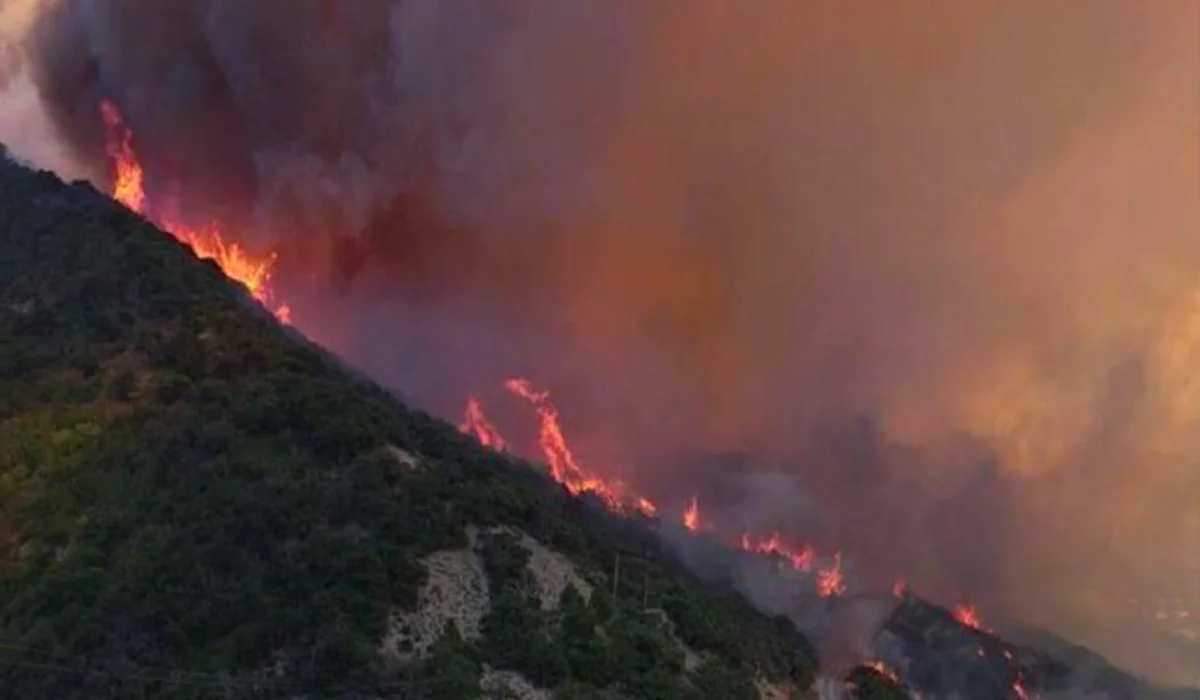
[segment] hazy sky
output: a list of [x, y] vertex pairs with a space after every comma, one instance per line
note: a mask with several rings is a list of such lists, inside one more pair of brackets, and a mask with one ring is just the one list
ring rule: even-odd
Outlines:
[[[990, 589], [963, 591], [1097, 644], [1127, 664], [1166, 675], [1173, 660], [1140, 638], [1124, 646], [1103, 630], [1119, 597], [1181, 595], [1197, 545], [1200, 486], [1200, 152], [1197, 141], [1200, 11], [1191, 0], [866, 3], [751, 2], [376, 0], [346, 4], [293, 0], [286, 14], [243, 0], [64, 0], [26, 40], [26, 63], [47, 110], [15, 79], [0, 108], [0, 139], [56, 168], [70, 167], [57, 150], [65, 144], [79, 169], [104, 178], [95, 100], [114, 98], [133, 124], [152, 189], [194, 215], [221, 216], [255, 245], [278, 248], [298, 325], [428, 406], [447, 412], [520, 372], [554, 389], [592, 461], [676, 481], [674, 453], [739, 448], [789, 468], [826, 506], [816, 530], [850, 550], [893, 553], [940, 591], [979, 586], [982, 561]], [[885, 445], [867, 481], [824, 448], [827, 434], [861, 415], [873, 417]], [[0, 15], [14, 37], [24, 3], [9, 2]], [[871, 503], [876, 522], [863, 523], [861, 503]], [[999, 476], [978, 476], [990, 456]]]

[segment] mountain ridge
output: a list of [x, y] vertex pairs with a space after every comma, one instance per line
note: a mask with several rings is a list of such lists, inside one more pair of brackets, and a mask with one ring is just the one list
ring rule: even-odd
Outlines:
[[[596, 498], [576, 498], [523, 460], [484, 449], [452, 426], [421, 412], [277, 320], [215, 266], [94, 188], [0, 159], [0, 335], [0, 460], [0, 678], [15, 697], [265, 697], [562, 698], [774, 698], [811, 696], [821, 669], [812, 643], [782, 614], [759, 613], [735, 593], [728, 575], [743, 553], [725, 551], [727, 570], [704, 574], [688, 567], [645, 518], [615, 518]], [[938, 607], [908, 597], [898, 602], [885, 628], [912, 662], [896, 683], [885, 668], [851, 670], [857, 697], [903, 697], [903, 682], [981, 698], [1012, 697], [1024, 671], [997, 659], [956, 676], [946, 670], [983, 639]], [[1137, 685], [1117, 697], [1143, 697]]]
[[[13, 697], [249, 696], [486, 698], [522, 684], [564, 697], [757, 697], [757, 684], [808, 686], [817, 662], [811, 647], [791, 625], [755, 612], [743, 601], [684, 582], [646, 527], [612, 518], [599, 504], [573, 498], [527, 463], [482, 448], [449, 425], [413, 409], [275, 320], [209, 262], [197, 261], [188, 249], [91, 187], [5, 161], [0, 169], [1, 278], [0, 369], [0, 558], [7, 570], [0, 586], [0, 674]], [[490, 590], [485, 612], [430, 617], [436, 638], [418, 640], [428, 656], [384, 653], [408, 615], [461, 592], [431, 574], [464, 559], [474, 588]], [[562, 587], [562, 611], [534, 573], [564, 557], [593, 591], [590, 604], [578, 605], [579, 585]], [[655, 556], [625, 558], [621, 579], [608, 580], [619, 546]], [[581, 632], [564, 644], [562, 628], [572, 624]], [[703, 661], [685, 669], [685, 647]]]

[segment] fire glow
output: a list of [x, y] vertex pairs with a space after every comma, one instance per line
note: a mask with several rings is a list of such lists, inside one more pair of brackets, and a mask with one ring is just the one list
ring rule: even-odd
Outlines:
[[[651, 517], [659, 515], [660, 508], [647, 498], [637, 495], [623, 482], [604, 478], [590, 471], [576, 458], [563, 433], [556, 407], [551, 403], [548, 392], [537, 390], [527, 379], [508, 380], [504, 386], [509, 392], [531, 404], [539, 417], [539, 433], [538, 442], [551, 477], [574, 495], [594, 494], [613, 512], [626, 514], [635, 513]], [[778, 532], [762, 537], [743, 532], [730, 542], [743, 551], [774, 558], [803, 573], [812, 573], [817, 554], [810, 546], [789, 546]], [[465, 415], [458, 427], [461, 432], [473, 436], [484, 446], [500, 451], [508, 451], [508, 444], [485, 415], [479, 400], [473, 397], [468, 400]], [[846, 589], [840, 552], [834, 552], [831, 566], [816, 571], [815, 586], [820, 597], [830, 598], [842, 595]], [[703, 519], [697, 495], [691, 497], [681, 517], [682, 527], [693, 532], [712, 529]]]
[[[276, 261], [275, 253], [259, 258], [252, 256], [235, 242], [228, 243], [216, 227], [195, 228], [158, 217], [155, 223], [183, 243], [189, 246], [198, 258], [213, 260], [228, 277], [244, 285], [254, 298], [284, 323], [290, 323], [290, 307], [275, 301], [271, 283], [272, 272]], [[144, 186], [144, 172], [132, 143], [133, 133], [125, 124], [119, 109], [110, 101], [101, 101], [99, 111], [105, 126], [106, 151], [112, 162], [114, 173], [111, 197], [138, 214], [149, 215]]]
[[[105, 129], [105, 149], [113, 168], [112, 198], [133, 211], [151, 218], [158, 226], [189, 247], [198, 258], [214, 261], [226, 276], [244, 285], [255, 299], [283, 323], [290, 323], [290, 307], [277, 301], [271, 282], [277, 259], [275, 252], [255, 257], [213, 225], [202, 227], [190, 226], [154, 211], [146, 196], [144, 171], [133, 144], [133, 132], [125, 123], [121, 112], [112, 102], [102, 101], [98, 107]], [[659, 518], [660, 507], [621, 481], [601, 476], [578, 459], [563, 433], [558, 410], [551, 401], [549, 392], [537, 389], [528, 379], [514, 378], [504, 383], [506, 391], [530, 404], [539, 419], [538, 444], [551, 477], [574, 495], [593, 494], [615, 513]], [[817, 566], [818, 554], [809, 544], [790, 545], [778, 531], [763, 535], [742, 532], [727, 541], [743, 552], [767, 557], [803, 574], [812, 574], [815, 591], [821, 598], [837, 598], [847, 591], [841, 551], [834, 551], [823, 568]], [[460, 432], [476, 438], [484, 447], [500, 452], [511, 452], [511, 446], [485, 414], [481, 402], [472, 396], [467, 402], [463, 420], [457, 426]], [[680, 518], [680, 524], [690, 532], [714, 532], [716, 527], [704, 520], [698, 496], [691, 496]], [[961, 604], [954, 609], [954, 616], [961, 624], [986, 632], [973, 605]], [[897, 673], [876, 660], [869, 665], [894, 683], [901, 683]], [[1019, 700], [1030, 700], [1018, 668], [1012, 689]], [[902, 597], [909, 590], [904, 579], [897, 579], [892, 592], [895, 597]], [[1011, 666], [1011, 653], [1005, 652]]]

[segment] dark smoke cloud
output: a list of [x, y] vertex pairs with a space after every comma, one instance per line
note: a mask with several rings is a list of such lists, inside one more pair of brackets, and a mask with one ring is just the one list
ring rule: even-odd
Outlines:
[[1082, 638], [1139, 670], [1177, 679], [1188, 658], [1122, 616], [1124, 599], [1193, 598], [1200, 436], [1200, 247], [1195, 128], [1197, 51], [1195, 5], [1187, 0], [882, 4], [878, 3], [396, 0], [249, 2], [242, 0], [47, 0], [23, 43], [29, 71], [58, 139], [99, 180], [106, 176], [95, 102], [113, 98], [134, 128], [153, 202], [169, 202], [187, 217], [219, 219], [251, 245], [281, 250], [281, 284], [301, 328], [427, 406], [452, 415], [472, 392], [503, 416], [518, 409], [488, 389], [514, 373], [554, 388], [582, 454], [657, 489], [704, 482], [690, 454], [742, 450], [756, 469], [782, 470], [806, 506], [780, 499], [781, 488], [715, 469], [746, 491], [729, 516], [770, 520], [852, 555], [862, 577], [883, 582], [897, 570], [941, 597], [963, 596]]

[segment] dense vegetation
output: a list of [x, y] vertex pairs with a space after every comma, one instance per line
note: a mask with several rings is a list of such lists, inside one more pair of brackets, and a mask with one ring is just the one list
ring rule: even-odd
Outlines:
[[[531, 467], [482, 449], [445, 423], [403, 405], [270, 318], [208, 262], [93, 190], [0, 161], [0, 694], [13, 697], [349, 697], [478, 698], [482, 665], [517, 671], [563, 698], [752, 698], [754, 676], [806, 686], [816, 665], [813, 652], [789, 623], [760, 616], [739, 600], [689, 583], [640, 524], [616, 521], [557, 487]], [[465, 547], [465, 526], [514, 526], [570, 558], [597, 589], [587, 603], [569, 586], [557, 611], [540, 611], [524, 583], [524, 550], [502, 537], [489, 538], [483, 550], [493, 600], [479, 640], [462, 640], [451, 625], [426, 661], [404, 668], [387, 668], [378, 652], [389, 610], [414, 608], [427, 572], [420, 560], [434, 551]], [[387, 446], [421, 456], [428, 468], [401, 469]], [[620, 548], [636, 550], [615, 585], [608, 577]], [[679, 640], [703, 656], [703, 664], [686, 674]]]

